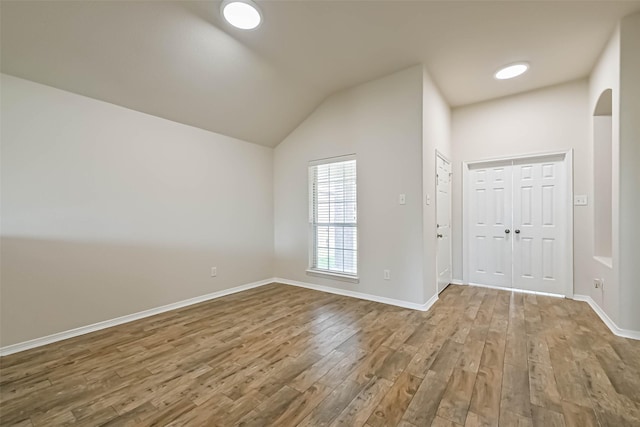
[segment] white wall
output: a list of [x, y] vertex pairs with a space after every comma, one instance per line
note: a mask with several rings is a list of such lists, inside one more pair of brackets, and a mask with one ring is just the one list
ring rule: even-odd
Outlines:
[[[436, 197], [436, 150], [451, 161], [451, 122], [450, 109], [432, 80], [426, 69], [424, 69], [423, 76], [423, 147], [422, 151], [423, 157], [423, 196], [421, 202], [423, 206], [423, 237], [424, 299], [428, 300], [437, 293], [437, 248], [438, 242], [437, 236]], [[426, 205], [427, 194], [431, 201], [430, 205]]]
[[[588, 134], [588, 82], [581, 80], [522, 94], [454, 109], [452, 113], [453, 186], [453, 214], [454, 277], [461, 281], [463, 269], [462, 242], [462, 162], [535, 153], [574, 150], [574, 193], [592, 196], [592, 168], [590, 140]], [[593, 243], [593, 215], [590, 207], [574, 207], [574, 276], [576, 293], [587, 292], [591, 283], [590, 269]]]
[[640, 226], [638, 222], [640, 215], [640, 73], [640, 12], [622, 19], [620, 26], [620, 191], [619, 219], [620, 307], [620, 328], [640, 331], [640, 265], [640, 257], [637, 252], [640, 239]]
[[[2, 214], [1, 345], [4, 346], [274, 276], [273, 275], [273, 232], [272, 149], [248, 143], [9, 76], [2, 75]], [[218, 266], [218, 278], [210, 278], [211, 266]]]
[[[423, 66], [416, 66], [332, 95], [275, 149], [274, 166], [276, 276], [284, 278], [416, 303], [423, 303], [422, 206], [422, 98]], [[358, 180], [359, 284], [306, 275], [305, 271], [308, 267], [308, 202], [307, 169], [308, 161], [356, 153]], [[391, 281], [383, 280], [383, 269], [391, 269]], [[406, 194], [406, 205], [398, 205], [398, 196], [402, 193]]]

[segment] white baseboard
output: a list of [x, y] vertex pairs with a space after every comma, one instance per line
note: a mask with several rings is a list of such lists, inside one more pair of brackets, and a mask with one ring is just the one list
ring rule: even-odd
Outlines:
[[236, 293], [273, 283], [275, 279], [272, 278], [243, 285], [200, 296], [131, 314], [81, 327], [65, 331], [0, 348], [0, 356], [4, 356], [49, 344], [104, 329], [148, 317], [158, 314]]
[[629, 330], [618, 327], [616, 324], [604, 311], [590, 296], [584, 295], [574, 295], [573, 298], [574, 300], [586, 302], [598, 315], [605, 324], [615, 335], [625, 338], [640, 340], [640, 331]]
[[274, 278], [273, 280], [278, 283], [305, 288], [333, 294], [361, 299], [415, 310], [426, 311], [438, 300], [438, 296], [436, 294], [426, 302], [422, 304], [415, 303], [384, 297], [358, 292], [346, 290], [325, 286], [308, 283], [281, 278]]
[[451, 279], [450, 282], [450, 284], [459, 285], [467, 285], [461, 280], [455, 279]]
[[[251, 289], [274, 283], [279, 283], [350, 297], [392, 305], [415, 310], [426, 311], [438, 300], [438, 295], [433, 295], [425, 304], [420, 304], [358, 292], [281, 278], [270, 278], [204, 295], [120, 317], [65, 331], [0, 348], [0, 356], [5, 356], [82, 335], [166, 312]], [[572, 299], [587, 302], [615, 335], [626, 338], [640, 340], [640, 332], [619, 328], [590, 296], [580, 295], [574, 295]], [[451, 280], [451, 284], [464, 285], [461, 281]], [[503, 290], [503, 288], [484, 286]], [[472, 286], [483, 286], [474, 284], [468, 284]], [[521, 290], [512, 289], [517, 292]]]
[[439, 298], [436, 294], [424, 304], [420, 304], [357, 292], [279, 278], [271, 278], [243, 285], [200, 296], [155, 308], [84, 326], [0, 348], [0, 356], [5, 356], [93, 332], [155, 315], [236, 293], [274, 283], [279, 283], [311, 289], [329, 293], [362, 299], [426, 312]]

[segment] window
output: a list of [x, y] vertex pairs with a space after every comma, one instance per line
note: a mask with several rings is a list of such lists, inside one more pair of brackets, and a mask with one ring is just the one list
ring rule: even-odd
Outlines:
[[310, 256], [310, 271], [357, 277], [357, 201], [356, 178], [356, 163], [355, 156], [344, 156], [335, 158], [311, 162], [309, 166], [310, 213], [309, 217], [311, 241]]

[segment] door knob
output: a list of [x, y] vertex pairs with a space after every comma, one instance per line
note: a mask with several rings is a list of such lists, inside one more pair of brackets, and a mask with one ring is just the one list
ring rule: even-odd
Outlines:
[[505, 229], [505, 233], [508, 234], [510, 233], [510, 229]]
[[444, 236], [441, 234], [437, 234], [437, 238], [441, 238]]
[[520, 234], [520, 230], [519, 229], [515, 229], [514, 231], [516, 234]]

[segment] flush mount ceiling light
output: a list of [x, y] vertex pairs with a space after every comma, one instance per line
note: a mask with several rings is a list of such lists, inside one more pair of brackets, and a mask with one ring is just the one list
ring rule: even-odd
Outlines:
[[259, 26], [262, 20], [262, 15], [257, 5], [253, 2], [249, 0], [224, 0], [221, 5], [221, 12], [226, 21], [235, 27], [240, 29], [249, 30], [254, 29]]
[[529, 64], [525, 62], [519, 62], [521, 63], [512, 64], [508, 66], [504, 67], [495, 73], [495, 78], [500, 80], [504, 80], [514, 78], [521, 75], [526, 72], [529, 68]]

